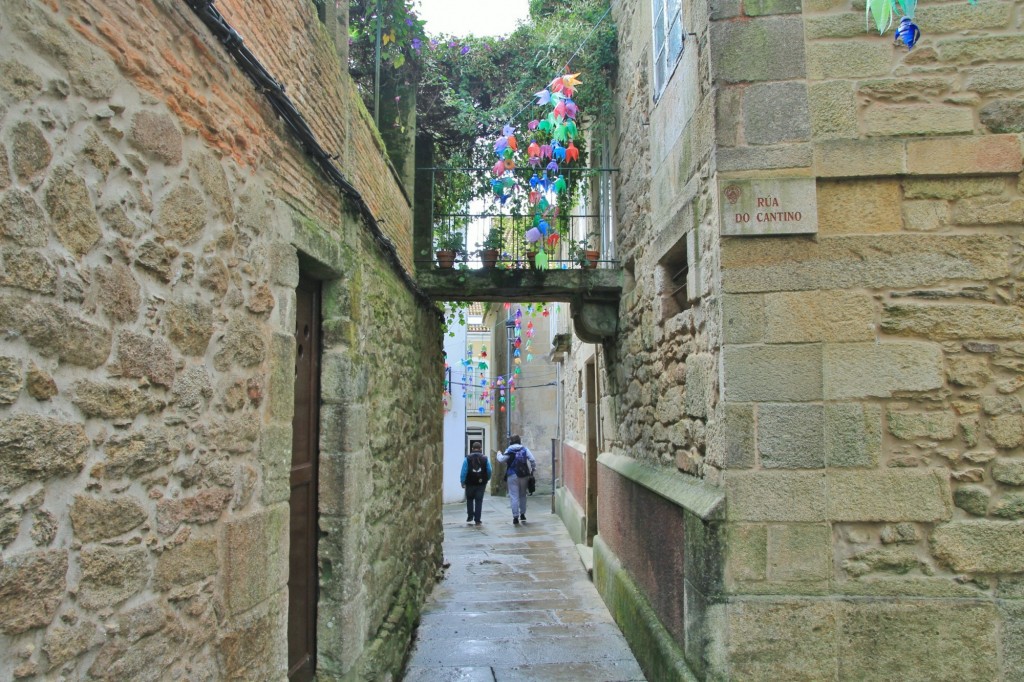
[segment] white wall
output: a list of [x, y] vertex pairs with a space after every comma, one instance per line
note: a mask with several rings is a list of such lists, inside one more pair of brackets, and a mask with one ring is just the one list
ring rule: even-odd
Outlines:
[[445, 335], [444, 340], [444, 348], [447, 354], [448, 362], [453, 369], [453, 384], [451, 388], [451, 400], [452, 408], [444, 417], [444, 428], [443, 501], [447, 503], [464, 500], [464, 494], [460, 484], [460, 473], [465, 454], [465, 444], [466, 410], [465, 401], [462, 396], [461, 373], [458, 364], [465, 355], [467, 340], [467, 329], [465, 325], [459, 325], [457, 320], [449, 319], [449, 330], [454, 332], [454, 336]]

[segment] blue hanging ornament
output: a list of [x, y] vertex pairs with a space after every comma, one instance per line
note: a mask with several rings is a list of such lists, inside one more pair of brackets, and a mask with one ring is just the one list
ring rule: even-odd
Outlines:
[[919, 39], [921, 34], [920, 30], [916, 24], [914, 24], [911, 18], [905, 16], [900, 21], [894, 35], [894, 43], [898, 44], [901, 42], [907, 46], [908, 50], [913, 48], [913, 47]]

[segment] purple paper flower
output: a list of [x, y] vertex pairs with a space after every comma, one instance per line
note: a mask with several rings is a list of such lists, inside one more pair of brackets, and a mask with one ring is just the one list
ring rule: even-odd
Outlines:
[[416, 52], [420, 52], [422, 47], [422, 41], [418, 38], [413, 38], [412, 43], [412, 47]]
[[449, 41], [448, 46], [448, 47], [453, 48], [454, 48], [457, 46], [457, 42], [453, 39]]
[[412, 19], [410, 18], [406, 18], [405, 22], [407, 26], [413, 26], [414, 23]]
[[461, 55], [465, 55], [469, 53], [470, 52], [470, 48], [467, 44], [467, 46], [463, 46], [461, 50]]
[[431, 39], [429, 43], [430, 47], [432, 50], [437, 48], [439, 44], [437, 40], [435, 39]]

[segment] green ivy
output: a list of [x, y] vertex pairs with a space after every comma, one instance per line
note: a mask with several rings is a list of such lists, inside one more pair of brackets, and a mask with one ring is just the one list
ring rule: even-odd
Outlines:
[[[538, 112], [533, 95], [569, 66], [572, 72], [580, 72], [582, 83], [574, 99], [580, 107], [586, 129], [598, 141], [613, 127], [612, 83], [616, 69], [616, 29], [608, 12], [609, 0], [530, 0], [530, 20], [503, 37], [428, 35], [408, 0], [353, 0], [350, 7], [351, 71], [372, 111], [374, 56], [378, 16], [382, 22], [382, 65], [393, 70], [385, 77], [417, 84], [417, 133], [434, 144], [434, 166], [465, 167], [490, 167], [494, 161], [492, 143], [506, 123], [514, 125], [524, 149], [530, 138], [526, 125]], [[485, 196], [490, 191], [486, 182], [466, 176], [443, 179], [444, 187], [435, 187], [435, 214], [451, 213], [475, 196]], [[580, 152], [579, 168], [590, 165], [590, 152], [582, 136], [576, 142]], [[568, 196], [577, 197], [585, 178], [573, 173]]]

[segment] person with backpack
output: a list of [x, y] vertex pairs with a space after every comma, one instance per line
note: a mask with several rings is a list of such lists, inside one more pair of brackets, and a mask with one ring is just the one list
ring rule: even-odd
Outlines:
[[466, 492], [467, 512], [467, 523], [473, 522], [477, 525], [481, 525], [481, 517], [483, 497], [492, 473], [490, 461], [481, 451], [481, 444], [473, 441], [470, 454], [465, 457], [461, 472], [461, 483]]
[[529, 479], [533, 474], [536, 468], [536, 461], [530, 450], [521, 443], [521, 437], [517, 434], [510, 437], [510, 445], [503, 453], [499, 452], [497, 456], [498, 461], [507, 464], [506, 477], [514, 526], [526, 521], [526, 509]]

